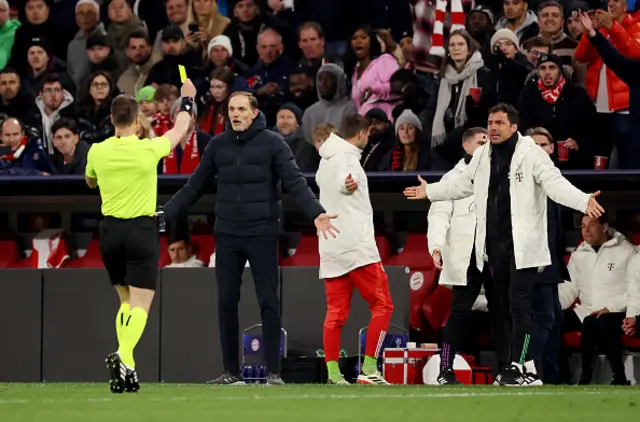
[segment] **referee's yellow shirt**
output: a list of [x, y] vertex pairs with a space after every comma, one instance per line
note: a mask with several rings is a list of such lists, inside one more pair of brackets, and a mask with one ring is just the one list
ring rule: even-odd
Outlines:
[[143, 216], [153, 216], [156, 210], [157, 202], [157, 166], [160, 159], [167, 156], [171, 151], [171, 141], [165, 137], [161, 137], [150, 139], [139, 139], [136, 135], [127, 137], [112, 137], [100, 143], [93, 144], [88, 153], [86, 171], [86, 176], [97, 180], [102, 201], [102, 215], [123, 219], [131, 219]]

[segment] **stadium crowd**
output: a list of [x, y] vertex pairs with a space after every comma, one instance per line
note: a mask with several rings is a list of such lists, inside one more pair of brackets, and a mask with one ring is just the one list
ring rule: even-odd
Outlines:
[[[637, 91], [640, 74], [632, 71], [640, 59], [640, 15], [633, 0], [586, 1], [480, 0], [329, 0], [315, 1], [271, 0], [0, 0], [0, 110], [1, 116], [0, 175], [84, 174], [89, 147], [115, 134], [110, 118], [111, 101], [121, 92], [135, 96], [140, 105], [138, 136], [150, 138], [169, 131], [179, 110], [178, 87], [181, 83], [177, 65], [183, 65], [198, 89], [196, 127], [187, 140], [159, 164], [158, 174], [191, 174], [195, 169], [208, 142], [226, 129], [228, 98], [235, 91], [250, 91], [257, 97], [268, 124], [287, 141], [302, 172], [316, 172], [321, 158], [317, 151], [346, 115], [358, 113], [369, 119], [370, 140], [361, 157], [365, 171], [409, 172], [434, 170], [449, 171], [464, 157], [463, 134], [470, 128], [486, 126], [489, 109], [500, 102], [515, 106], [520, 118], [518, 130], [539, 135], [559, 169], [640, 169], [640, 95]], [[569, 274], [574, 281], [560, 286], [560, 301], [571, 329], [582, 329], [583, 382], [590, 381], [593, 356], [597, 347], [606, 352], [614, 373], [614, 383], [626, 384], [619, 333], [634, 335], [640, 307], [640, 259], [629, 242], [603, 219], [584, 218], [582, 224], [583, 241], [569, 261]], [[190, 255], [187, 235], [169, 240], [172, 266], [203, 266], [202, 262]], [[580, 12], [588, 12], [594, 31], [584, 27]], [[608, 261], [607, 274], [594, 270], [601, 262]]]

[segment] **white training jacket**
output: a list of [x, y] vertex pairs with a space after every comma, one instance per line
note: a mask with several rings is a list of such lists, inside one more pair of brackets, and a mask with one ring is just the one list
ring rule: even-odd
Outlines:
[[[509, 176], [515, 264], [517, 269], [542, 267], [552, 265], [548, 244], [547, 221], [547, 195], [557, 203], [584, 213], [590, 197], [576, 188], [564, 178], [546, 153], [529, 136], [521, 136], [518, 132], [518, 139], [513, 157], [510, 164]], [[477, 220], [475, 242], [476, 263], [479, 271], [483, 270], [485, 258], [487, 200], [490, 174], [491, 144], [489, 143], [477, 148], [469, 165], [458, 177], [432, 184], [427, 186], [427, 196], [432, 202], [462, 199], [473, 195], [475, 199]]]
[[636, 250], [629, 261], [627, 269], [627, 277], [628, 281], [627, 292], [627, 309], [626, 313], [627, 317], [634, 317], [640, 315], [640, 252], [636, 246]]
[[[466, 198], [453, 201], [438, 201], [431, 204], [428, 215], [428, 228], [427, 235], [429, 252], [432, 256], [435, 250], [441, 250], [443, 268], [438, 283], [442, 285], [463, 286], [468, 284], [467, 273], [473, 248], [474, 237], [476, 222], [475, 204], [473, 195]], [[463, 158], [456, 166], [442, 177], [441, 182], [456, 178], [465, 171], [467, 165]]]
[[[321, 159], [316, 179], [320, 191], [319, 200], [328, 214], [337, 214], [337, 218], [331, 221], [340, 231], [336, 238], [319, 236], [320, 278], [334, 278], [345, 274], [357, 268], [381, 261], [375, 241], [373, 218], [373, 212], [369, 195], [367, 177], [360, 163], [362, 150], [332, 133], [319, 150]], [[345, 180], [350, 173], [358, 185], [358, 189], [350, 194], [345, 187]]]
[[611, 239], [604, 243], [597, 252], [587, 243], [583, 241], [572, 254], [568, 266], [571, 282], [561, 283], [559, 287], [559, 298], [562, 309], [568, 309], [579, 298], [581, 303], [572, 308], [581, 321], [591, 313], [606, 307], [612, 312], [624, 312], [627, 307], [627, 290], [629, 282], [627, 275], [628, 265], [631, 258], [635, 253], [635, 247], [620, 233], [610, 228]]

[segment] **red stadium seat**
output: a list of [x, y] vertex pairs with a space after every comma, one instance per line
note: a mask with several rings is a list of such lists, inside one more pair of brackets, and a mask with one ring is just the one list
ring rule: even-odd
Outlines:
[[427, 298], [422, 308], [426, 320], [433, 330], [440, 331], [445, 325], [449, 317], [451, 309], [452, 289], [442, 286], [437, 286], [433, 292]]
[[410, 234], [407, 238], [402, 252], [389, 258], [385, 264], [389, 266], [406, 266], [412, 270], [425, 270], [433, 268], [433, 262], [429, 253], [428, 250], [426, 235], [422, 234]]
[[102, 260], [99, 243], [98, 239], [92, 239], [88, 246], [85, 254], [83, 257], [73, 260], [69, 261], [66, 267], [69, 268], [104, 268], [104, 264]]
[[301, 235], [298, 245], [294, 254], [282, 260], [281, 266], [319, 266], [320, 262], [318, 248], [318, 237], [314, 235]]
[[381, 260], [386, 266], [386, 262], [393, 254], [388, 238], [385, 236], [379, 235], [375, 237], [376, 244], [380, 255]]
[[580, 345], [581, 336], [581, 332], [579, 331], [575, 331], [571, 332], [565, 333], [562, 336], [562, 340], [564, 344], [568, 347], [572, 349], [579, 349]]
[[0, 251], [2, 251], [0, 254], [0, 268], [9, 268], [18, 262], [21, 258], [21, 254], [20, 250], [16, 241], [12, 240], [0, 240]]
[[633, 337], [625, 335], [623, 336], [622, 337], [622, 344], [625, 349], [636, 351], [640, 351], [640, 339], [637, 335]]
[[632, 233], [631, 238], [632, 239], [630, 239], [633, 245], [640, 245], [640, 233]]
[[215, 240], [213, 235], [192, 235], [190, 239], [192, 246], [193, 252], [197, 257], [197, 258], [203, 262], [205, 266], [208, 266], [212, 254], [213, 254], [215, 247]]
[[168, 240], [166, 236], [160, 236], [159, 246], [160, 250], [160, 254], [159, 267], [164, 267], [170, 264], [171, 260], [168, 251]]

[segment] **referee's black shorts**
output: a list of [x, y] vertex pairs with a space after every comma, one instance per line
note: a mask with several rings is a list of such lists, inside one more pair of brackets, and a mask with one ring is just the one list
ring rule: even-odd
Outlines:
[[104, 264], [113, 285], [129, 286], [146, 289], [155, 290], [159, 271], [159, 236], [156, 222], [153, 217], [140, 217], [132, 219], [122, 219], [106, 216], [100, 225], [100, 248]]

